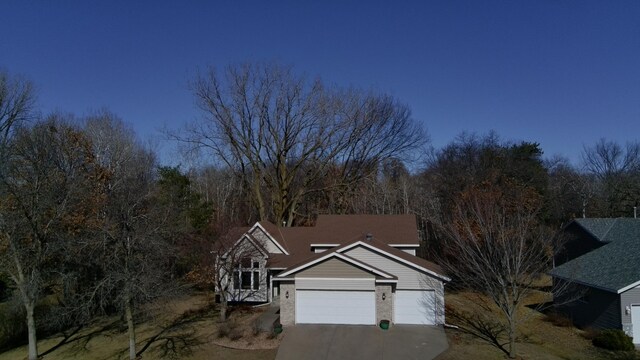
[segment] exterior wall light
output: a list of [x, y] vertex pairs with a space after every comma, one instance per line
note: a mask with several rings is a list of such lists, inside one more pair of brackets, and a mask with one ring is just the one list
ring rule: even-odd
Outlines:
[[290, 292], [286, 291], [285, 296], [286, 299], [290, 298], [289, 297], [289, 293]]
[[626, 306], [625, 309], [625, 315], [630, 315], [631, 313], [631, 308], [628, 306]]
[[386, 293], [383, 292], [382, 296], [382, 300], [385, 300], [386, 298]]

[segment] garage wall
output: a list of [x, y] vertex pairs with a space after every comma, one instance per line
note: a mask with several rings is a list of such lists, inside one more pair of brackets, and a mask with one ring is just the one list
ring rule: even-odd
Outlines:
[[344, 253], [347, 255], [398, 277], [397, 289], [436, 289], [442, 286], [442, 282], [436, 278], [426, 274], [424, 274], [397, 261], [379, 254], [373, 252], [365, 248], [359, 246]]
[[[386, 320], [393, 321], [393, 302], [392, 285], [376, 285], [375, 289], [376, 303], [376, 323], [379, 324], [381, 320]], [[383, 292], [385, 294], [385, 298], [383, 301], [382, 296]]]
[[631, 315], [626, 313], [626, 308], [631, 306], [633, 304], [640, 305], [640, 286], [636, 287], [628, 290], [620, 294], [620, 307], [621, 321], [623, 330], [628, 334], [626, 335], [632, 336], [633, 332], [632, 322]]
[[428, 274], [422, 273], [399, 262], [388, 257], [381, 255], [361, 246], [358, 246], [344, 253], [358, 260], [377, 268], [382, 269], [386, 272], [398, 277], [398, 281], [396, 289], [402, 290], [433, 289], [436, 295], [436, 319], [438, 324], [442, 324], [445, 322], [444, 305], [444, 285], [442, 281]]
[[[295, 325], [295, 286], [292, 280], [291, 282], [280, 282], [280, 323], [283, 325]], [[290, 297], [287, 299], [285, 294], [288, 292]]]
[[373, 278], [374, 275], [336, 258], [332, 258], [323, 262], [316, 264], [311, 267], [296, 274], [296, 278], [309, 277], [318, 277], [341, 278]]

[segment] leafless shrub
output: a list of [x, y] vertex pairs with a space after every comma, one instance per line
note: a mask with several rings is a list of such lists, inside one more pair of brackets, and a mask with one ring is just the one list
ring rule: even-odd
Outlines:
[[258, 336], [262, 331], [261, 327], [260, 326], [260, 321], [257, 319], [256, 319], [252, 322], [251, 327], [251, 332], [253, 336]]
[[220, 324], [218, 328], [217, 335], [218, 338], [227, 338], [233, 341], [237, 340], [242, 338], [243, 334], [242, 330], [237, 322], [231, 320]]
[[243, 333], [241, 329], [237, 327], [233, 329], [232, 329], [228, 335], [228, 338], [232, 341], [236, 341], [243, 337]]

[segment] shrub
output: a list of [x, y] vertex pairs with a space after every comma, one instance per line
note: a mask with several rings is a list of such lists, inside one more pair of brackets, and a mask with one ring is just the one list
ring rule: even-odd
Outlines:
[[228, 335], [228, 338], [233, 341], [235, 341], [243, 337], [243, 335], [242, 331], [238, 328], [233, 328]]
[[616, 329], [608, 329], [600, 332], [592, 341], [595, 346], [610, 350], [617, 351], [631, 351], [636, 349], [632, 341], [631, 337], [627, 336], [622, 330]]
[[217, 334], [218, 338], [222, 338], [226, 337], [233, 341], [240, 339], [243, 335], [242, 331], [238, 325], [235, 321], [228, 321], [223, 323], [218, 326]]
[[607, 354], [607, 357], [612, 360], [640, 360], [640, 352], [634, 351], [618, 351], [616, 352], [610, 352], [610, 354]]
[[220, 338], [228, 337], [229, 334], [231, 330], [231, 328], [228, 321], [224, 323], [220, 324], [218, 327], [217, 333], [217, 337]]
[[257, 319], [253, 321], [252, 324], [251, 331], [252, 329], [252, 335], [255, 336], [259, 335], [262, 331], [262, 330], [260, 327], [260, 321]]

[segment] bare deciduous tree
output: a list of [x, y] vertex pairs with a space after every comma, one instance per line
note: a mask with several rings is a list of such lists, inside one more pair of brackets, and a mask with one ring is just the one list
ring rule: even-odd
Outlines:
[[141, 305], [149, 302], [165, 294], [171, 283], [170, 265], [174, 254], [164, 234], [167, 212], [158, 207], [155, 200], [156, 164], [154, 155], [137, 141], [132, 130], [126, 127], [123, 122], [110, 113], [103, 113], [87, 120], [86, 130], [92, 140], [96, 157], [104, 168], [108, 170], [108, 178], [106, 186], [106, 201], [102, 213], [103, 227], [99, 239], [88, 246], [86, 250], [100, 270], [101, 276], [91, 292], [85, 294], [87, 303], [99, 302], [99, 306], [106, 306], [113, 302], [123, 311], [129, 334], [129, 357], [133, 360], [137, 357], [135, 319], [136, 311]]
[[367, 174], [367, 170], [382, 160], [393, 156], [402, 157], [426, 141], [423, 131], [412, 119], [408, 108], [389, 96], [370, 94], [357, 91], [338, 91], [326, 89], [320, 81], [307, 82], [304, 78], [295, 76], [291, 70], [282, 66], [246, 64], [228, 67], [221, 75], [212, 68], [205, 74], [198, 77], [192, 84], [195, 96], [204, 116], [201, 121], [191, 124], [183, 134], [172, 134], [173, 138], [186, 143], [193, 149], [207, 149], [221, 162], [234, 171], [250, 194], [250, 198], [260, 220], [271, 218], [278, 224], [292, 225], [296, 217], [299, 205], [307, 194], [318, 189], [311, 186], [321, 184], [320, 177], [333, 176], [330, 185], [337, 188], [347, 186]]
[[583, 162], [587, 171], [601, 178], [604, 178], [622, 173], [636, 172], [640, 170], [640, 143], [636, 142], [628, 143], [625, 148], [615, 142], [601, 139], [592, 147], [585, 147], [583, 150]]
[[614, 217], [631, 215], [633, 207], [638, 205], [640, 201], [640, 152], [640, 142], [628, 142], [624, 148], [618, 143], [602, 139], [592, 147], [585, 147], [583, 151], [583, 161], [585, 170], [596, 179], [591, 183], [600, 190], [599, 196], [606, 205], [600, 215]]
[[7, 142], [10, 138], [11, 133], [14, 128], [21, 123], [31, 118], [35, 97], [32, 83], [20, 77], [12, 77], [5, 71], [0, 71], [0, 156]]
[[526, 296], [530, 293], [535, 281], [549, 269], [552, 250], [550, 236], [540, 224], [537, 216], [540, 208], [539, 199], [535, 192], [518, 186], [506, 187], [486, 183], [475, 187], [464, 193], [461, 199], [457, 201], [452, 220], [445, 230], [448, 236], [445, 242], [449, 256], [455, 258], [455, 261], [444, 259], [442, 263], [448, 272], [459, 285], [479, 292], [490, 298], [503, 314], [508, 341], [504, 344], [497, 341], [493, 343], [512, 358], [516, 355], [515, 351], [516, 327], [519, 322], [518, 310]]
[[45, 289], [61, 288], [65, 279], [60, 261], [65, 258], [64, 250], [68, 249], [67, 244], [82, 236], [89, 226], [90, 219], [96, 219], [97, 203], [91, 200], [99, 183], [99, 170], [93, 161], [89, 143], [80, 131], [53, 116], [46, 121], [40, 122], [31, 127], [18, 129], [9, 143], [10, 148], [3, 164], [4, 170], [0, 179], [0, 270], [9, 274], [17, 289], [19, 297], [25, 308], [29, 341], [28, 351], [30, 360], [38, 358], [35, 309]]

